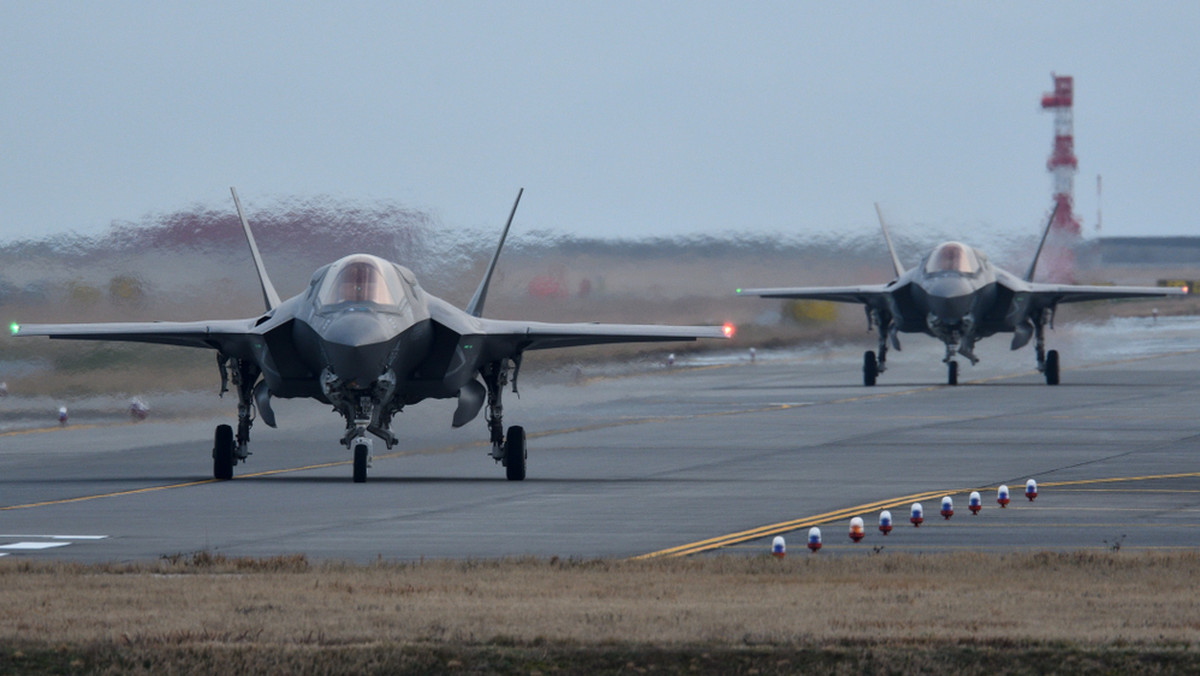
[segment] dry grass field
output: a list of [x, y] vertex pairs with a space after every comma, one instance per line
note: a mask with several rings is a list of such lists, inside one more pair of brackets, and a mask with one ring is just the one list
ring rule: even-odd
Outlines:
[[885, 554], [861, 556], [719, 557], [647, 561], [575, 560], [430, 561], [415, 563], [311, 564], [302, 556], [258, 560], [226, 559], [203, 553], [164, 558], [157, 563], [86, 566], [0, 559], [0, 673], [653, 673], [1196, 673], [1200, 666], [1200, 553], [1132, 554], [1108, 553], [914, 556]]

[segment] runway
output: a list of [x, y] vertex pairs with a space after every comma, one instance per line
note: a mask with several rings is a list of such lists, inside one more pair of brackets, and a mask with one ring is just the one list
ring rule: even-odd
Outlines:
[[[131, 561], [206, 550], [234, 557], [303, 553], [312, 559], [360, 561], [525, 556], [582, 558], [765, 553], [774, 534], [786, 536], [792, 555], [805, 555], [804, 538], [812, 524], [824, 531], [822, 556], [867, 555], [877, 552], [1196, 549], [1200, 544], [1200, 443], [1195, 362], [1200, 351], [1200, 321], [1163, 317], [1060, 327], [1049, 338], [1063, 357], [1062, 385], [1050, 388], [1032, 368], [1032, 349], [1009, 352], [1003, 335], [979, 343], [980, 365], [961, 364], [959, 387], [945, 386], [940, 343], [922, 336], [907, 336], [874, 389], [861, 386], [861, 345], [760, 352], [753, 364], [742, 351], [681, 359], [673, 369], [658, 364], [581, 366], [581, 383], [557, 373], [523, 373], [520, 398], [506, 395], [505, 423], [525, 425], [529, 435], [529, 479], [511, 483], [487, 456], [483, 420], [451, 430], [454, 402], [424, 402], [396, 417], [401, 446], [389, 452], [378, 444], [367, 484], [352, 484], [348, 452], [337, 444], [343, 423], [329, 408], [311, 402], [281, 401], [275, 406], [281, 429], [254, 427], [250, 464], [237, 466], [233, 482], [211, 481], [212, 427], [232, 419], [233, 400], [228, 415], [133, 423], [96, 418], [84, 425], [0, 433], [0, 556], [77, 561]], [[845, 532], [854, 514], [866, 520], [867, 538], [853, 545]], [[884, 506], [894, 514], [895, 530], [885, 538], [874, 527]], [[922, 501], [926, 522], [918, 529], [908, 524], [908, 505]], [[966, 492], [980, 490], [985, 507], [977, 517], [967, 512]], [[995, 503], [996, 485], [1009, 484], [1014, 501], [1004, 510]], [[953, 495], [956, 515], [947, 521], [937, 514], [941, 497]], [[1037, 479], [1041, 494], [1031, 503], [1021, 495], [1027, 478]]]

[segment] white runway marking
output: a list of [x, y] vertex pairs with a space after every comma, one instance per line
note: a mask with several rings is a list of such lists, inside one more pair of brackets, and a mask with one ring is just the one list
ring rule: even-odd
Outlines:
[[107, 539], [108, 535], [53, 535], [31, 534], [0, 534], [0, 539], [16, 538], [25, 539], [40, 539], [63, 540], [96, 540]]
[[45, 534], [0, 534], [0, 540], [18, 540], [5, 544], [0, 544], [0, 557], [7, 556], [12, 552], [32, 552], [48, 550], [67, 546], [76, 541], [95, 541], [107, 539], [108, 535], [67, 535]]

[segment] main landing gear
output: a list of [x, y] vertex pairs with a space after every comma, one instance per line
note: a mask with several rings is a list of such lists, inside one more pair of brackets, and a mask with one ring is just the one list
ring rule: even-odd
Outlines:
[[1059, 385], [1059, 353], [1055, 350], [1051, 350], [1046, 353], [1044, 361], [1039, 368], [1044, 374], [1047, 385]]
[[232, 480], [234, 466], [240, 462], [245, 463], [251, 453], [248, 449], [249, 433], [255, 419], [255, 410], [253, 402], [253, 393], [254, 385], [261, 372], [255, 363], [244, 360], [235, 360], [218, 353], [217, 359], [221, 377], [221, 396], [228, 390], [229, 370], [232, 365], [232, 380], [238, 395], [238, 425], [236, 437], [231, 426], [223, 424], [217, 426], [214, 433], [213, 460], [213, 477], [217, 480]]
[[878, 351], [865, 351], [863, 366], [863, 386], [875, 386], [878, 375], [886, 371], [886, 362], [889, 338], [894, 347], [899, 351], [900, 345], [897, 334], [897, 328], [889, 313], [868, 307], [867, 309], [868, 331], [875, 327], [878, 331]]
[[527, 454], [525, 430], [520, 426], [511, 426], [508, 430], [503, 449], [503, 461], [506, 471], [506, 478], [511, 481], [520, 481], [526, 478], [526, 464]]
[[520, 426], [511, 426], [504, 435], [502, 416], [503, 412], [502, 397], [503, 388], [508, 384], [510, 371], [512, 372], [513, 393], [517, 393], [516, 382], [516, 374], [520, 364], [520, 357], [513, 361], [505, 360], [491, 363], [481, 371], [487, 391], [487, 409], [485, 415], [490, 434], [492, 445], [490, 456], [505, 467], [507, 479], [511, 481], [523, 481], [526, 476], [527, 452], [525, 430]]
[[864, 386], [874, 386], [880, 371], [879, 365], [877, 361], [875, 352], [871, 351], [864, 352], [863, 375], [863, 382]]
[[1046, 324], [1051, 321], [1053, 316], [1052, 311], [1047, 311], [1035, 320], [1035, 349], [1037, 357], [1037, 369], [1044, 374], [1047, 385], [1055, 386], [1059, 384], [1059, 353], [1055, 350], [1045, 351], [1045, 340], [1044, 336]]
[[232, 427], [226, 424], [216, 426], [215, 431], [213, 453], [213, 475], [215, 480], [231, 480], [233, 475], [233, 468], [236, 463], [234, 452], [233, 434]]

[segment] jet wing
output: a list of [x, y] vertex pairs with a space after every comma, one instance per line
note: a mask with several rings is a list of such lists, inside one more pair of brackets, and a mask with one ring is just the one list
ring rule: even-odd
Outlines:
[[560, 323], [514, 320], [500, 320], [473, 316], [432, 295], [429, 299], [429, 311], [434, 322], [461, 336], [482, 336], [499, 353], [515, 353], [531, 349], [543, 349], [601, 344], [636, 342], [690, 341], [701, 338], [730, 338], [733, 332], [733, 326], [685, 326], [642, 324]]
[[254, 334], [256, 318], [247, 319], [186, 322], [126, 322], [59, 324], [24, 324], [11, 326], [12, 334], [17, 337], [36, 336], [46, 336], [54, 339], [77, 340], [102, 340], [151, 343], [215, 349], [229, 353], [238, 352], [237, 348], [243, 346]]
[[552, 323], [527, 321], [496, 320], [479, 318], [478, 322], [479, 334], [490, 340], [512, 344], [518, 351], [630, 342], [692, 341], [701, 338], [730, 338], [733, 332], [732, 326], [686, 326], [586, 323]]
[[883, 300], [899, 287], [890, 284], [834, 287], [794, 287], [743, 289], [738, 290], [739, 295], [754, 295], [767, 298], [807, 299], [872, 305]]
[[1032, 283], [1028, 291], [1033, 297], [1035, 303], [1045, 306], [1052, 306], [1057, 304], [1121, 298], [1181, 296], [1188, 294], [1186, 289], [1175, 287], [1160, 287], [1065, 285], [1038, 283]]

